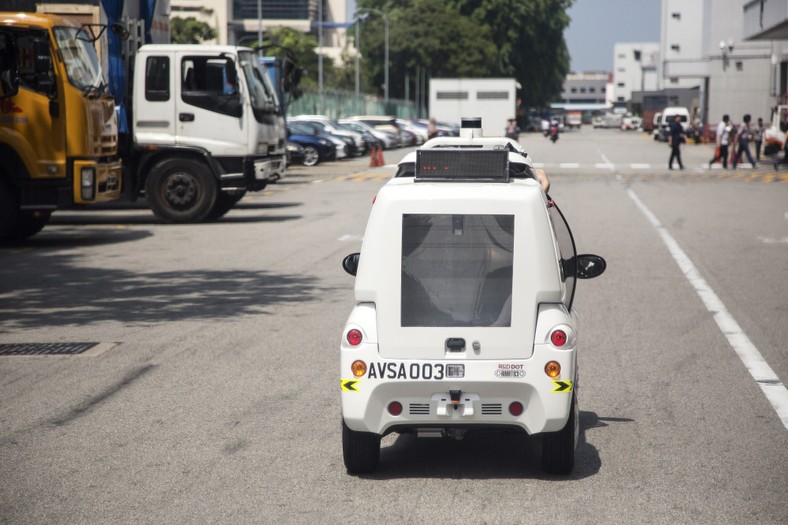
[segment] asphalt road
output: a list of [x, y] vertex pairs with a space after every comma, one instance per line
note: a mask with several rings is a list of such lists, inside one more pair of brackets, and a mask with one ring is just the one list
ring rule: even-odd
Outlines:
[[[580, 282], [575, 300], [580, 317], [581, 439], [575, 472], [569, 477], [546, 476], [539, 470], [539, 440], [500, 435], [457, 442], [390, 436], [384, 439], [379, 472], [362, 478], [346, 475], [341, 456], [338, 351], [340, 333], [353, 301], [353, 279], [340, 269], [343, 256], [359, 249], [374, 194], [394, 169], [369, 167], [367, 158], [292, 170], [285, 180], [245, 199], [220, 222], [196, 225], [162, 225], [144, 207], [57, 212], [46, 230], [25, 244], [0, 248], [0, 344], [101, 342], [81, 356], [0, 356], [0, 523], [14, 523], [788, 523], [788, 429], [765, 392], [778, 392], [788, 380], [788, 178], [770, 168], [707, 169], [711, 145], [685, 146], [685, 170], [667, 171], [668, 148], [634, 132], [586, 129], [563, 134], [555, 145], [538, 134], [522, 135], [522, 143], [551, 176], [552, 192], [573, 228], [579, 251], [604, 255], [609, 269], [598, 279]], [[777, 380], [755, 379], [736, 350], [747, 357], [751, 345]], [[384, 153], [388, 163], [397, 161], [403, 151]]]

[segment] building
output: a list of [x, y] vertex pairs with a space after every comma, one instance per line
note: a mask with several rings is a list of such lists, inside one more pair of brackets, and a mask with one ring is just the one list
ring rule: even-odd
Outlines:
[[[700, 88], [699, 117], [704, 124], [715, 123], [727, 112], [736, 123], [747, 113], [768, 118], [774, 102], [774, 84], [779, 62], [777, 45], [774, 41], [745, 37], [745, 5], [754, 5], [755, 12], [760, 15], [761, 6], [777, 0], [663, 0], [661, 49], [665, 50], [660, 65], [662, 79], [671, 83], [691, 85], [697, 83]], [[782, 19], [786, 18], [786, 0], [782, 0]], [[753, 22], [759, 27], [761, 21], [757, 19]]]
[[743, 9], [744, 17], [744, 25], [743, 36], [745, 41], [772, 44], [771, 65], [771, 81], [769, 87], [768, 95], [773, 104], [788, 104], [788, 0], [754, 0], [745, 4]]
[[618, 43], [614, 45], [613, 97], [614, 103], [625, 103], [629, 101], [634, 91], [649, 91], [659, 89], [657, 67], [660, 43], [643, 42], [645, 43]]
[[604, 104], [606, 101], [606, 89], [608, 82], [609, 75], [605, 72], [586, 72], [584, 73], [569, 73], [566, 78], [563, 85], [561, 97], [561, 102], [565, 104]]
[[432, 78], [429, 84], [429, 106], [431, 116], [442, 122], [459, 124], [462, 117], [483, 117], [482, 125], [484, 129], [501, 133], [505, 128], [508, 120], [516, 116], [516, 91], [519, 86], [515, 79], [511, 78]]
[[[217, 39], [206, 43], [238, 45], [249, 44], [257, 41], [259, 31], [274, 27], [286, 26], [317, 37], [321, 33], [319, 21], [322, 14], [322, 53], [338, 62], [348, 43], [347, 34], [347, 27], [353, 23], [353, 13], [348, 11], [356, 4], [350, 0], [170, 0], [172, 17], [186, 18], [190, 17], [205, 22], [217, 31]], [[258, 9], [262, 16], [262, 21], [258, 17]]]

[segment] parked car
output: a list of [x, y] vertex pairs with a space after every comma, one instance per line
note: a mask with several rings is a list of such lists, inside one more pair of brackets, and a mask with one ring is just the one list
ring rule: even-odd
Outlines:
[[340, 119], [339, 123], [361, 133], [368, 132], [377, 139], [384, 149], [389, 149], [399, 147], [399, 143], [397, 137], [392, 133], [374, 128], [374, 127], [362, 121], [347, 119]]
[[365, 142], [362, 134], [344, 127], [334, 120], [322, 115], [297, 115], [299, 116], [288, 117], [288, 122], [308, 122], [319, 128], [322, 132], [342, 138], [343, 137], [351, 140], [347, 141], [349, 148], [348, 154], [351, 156], [359, 156], [367, 153], [369, 149], [369, 145]]
[[338, 147], [341, 148], [344, 156], [344, 149], [346, 145], [341, 140], [339, 146], [335, 143], [335, 139], [315, 133], [313, 129], [302, 124], [294, 123], [288, 123], [287, 128], [289, 141], [298, 144], [304, 148], [304, 152], [305, 158], [303, 164], [306, 166], [313, 166], [320, 162], [331, 161], [337, 159]]
[[416, 125], [410, 121], [403, 119], [396, 119], [398, 126], [402, 129], [411, 133], [415, 135], [416, 139], [416, 145], [420, 145], [428, 140], [428, 133], [427, 129]]
[[397, 142], [401, 145], [401, 128], [397, 125], [395, 117], [387, 116], [381, 116], [367, 115], [365, 116], [353, 116], [348, 118], [348, 120], [359, 121], [367, 124], [378, 130], [387, 132], [392, 134], [397, 138]]
[[[306, 156], [306, 150], [302, 145], [292, 141], [288, 140], [286, 144], [287, 158], [288, 166], [293, 165], [301, 165], [305, 164]], [[317, 153], [315, 150], [314, 154], [317, 158]]]

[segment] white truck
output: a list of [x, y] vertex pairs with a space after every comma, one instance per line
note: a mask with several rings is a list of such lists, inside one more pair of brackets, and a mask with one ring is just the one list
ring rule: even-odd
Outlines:
[[193, 222], [217, 218], [229, 211], [247, 191], [258, 191], [284, 171], [286, 163], [286, 138], [285, 123], [274, 92], [264, 80], [268, 76], [251, 48], [205, 45], [150, 44], [137, 49], [130, 99], [132, 110], [131, 126], [133, 141], [124, 155], [124, 183], [129, 184], [132, 195], [143, 192], [154, 214], [165, 222]]
[[267, 72], [252, 49], [234, 46], [169, 44], [169, 2], [158, 2], [152, 9], [144, 8], [142, 0], [106, 0], [97, 5], [54, 3], [38, 3], [35, 8], [41, 13], [60, 16], [83, 27], [80, 39], [96, 45], [101, 64], [92, 64], [107, 81], [96, 88], [114, 95], [118, 120], [118, 149], [122, 165], [123, 195], [129, 200], [144, 196], [155, 215], [164, 222], [189, 223], [215, 219], [227, 213], [246, 192], [262, 190], [269, 182], [283, 177], [286, 165], [286, 129], [283, 112]]

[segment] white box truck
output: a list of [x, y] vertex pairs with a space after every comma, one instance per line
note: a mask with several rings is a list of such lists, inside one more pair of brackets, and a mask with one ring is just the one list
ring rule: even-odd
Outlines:
[[483, 117], [486, 127], [490, 133], [503, 134], [508, 120], [516, 117], [516, 97], [517, 81], [512, 78], [432, 78], [430, 82], [430, 116], [441, 122], [459, 124], [462, 117]]

